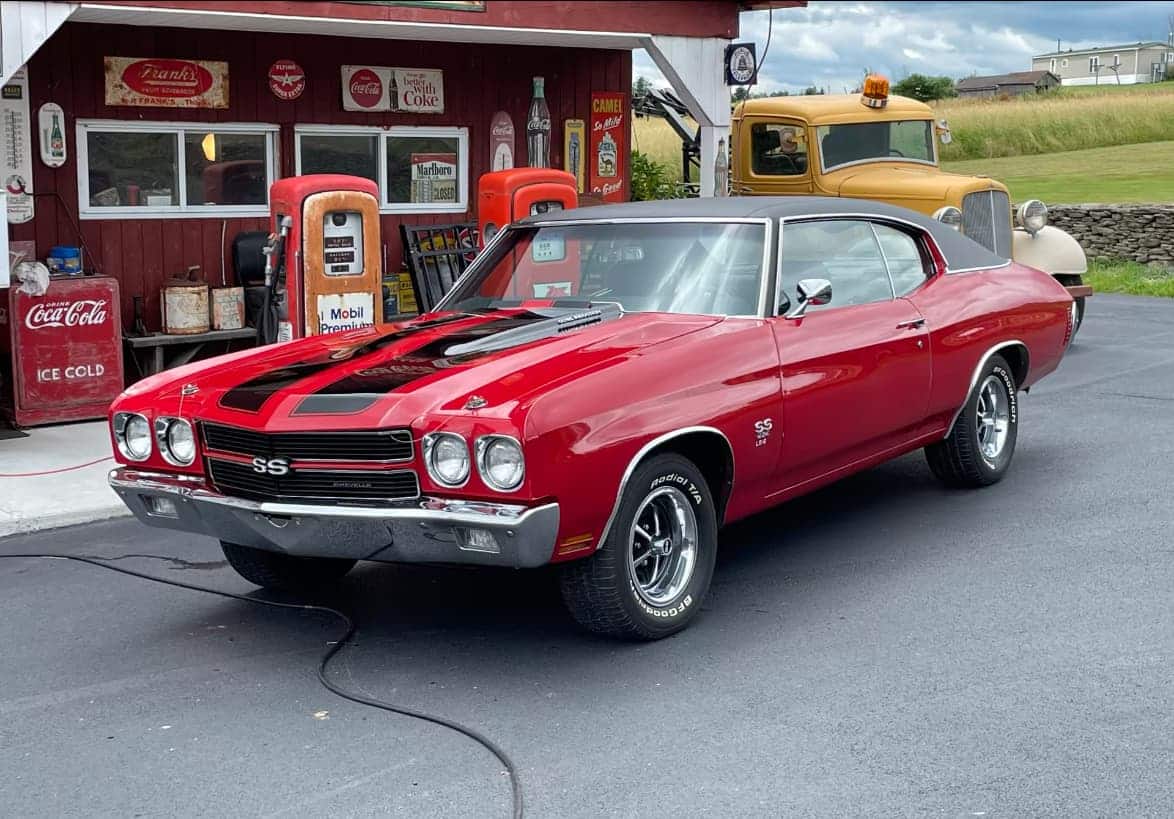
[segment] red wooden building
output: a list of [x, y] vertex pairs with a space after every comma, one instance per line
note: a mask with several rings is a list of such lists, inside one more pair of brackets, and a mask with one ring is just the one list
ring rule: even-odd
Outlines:
[[[3, 81], [10, 84], [23, 66], [32, 123], [32, 219], [15, 222], [10, 208], [9, 239], [35, 241], [40, 260], [56, 245], [82, 245], [86, 267], [120, 280], [124, 326], [131, 326], [133, 298], [142, 296], [149, 330], [160, 329], [159, 289], [164, 280], [196, 264], [214, 284], [232, 280], [231, 242], [237, 232], [267, 228], [267, 187], [276, 178], [308, 172], [341, 172], [369, 176], [381, 186], [385, 271], [393, 274], [401, 267], [399, 225], [473, 221], [477, 177], [491, 168], [491, 120], [498, 110], [510, 114], [516, 130], [515, 164], [526, 164], [525, 124], [534, 77], [542, 76], [552, 117], [551, 165], [562, 168], [564, 122], [590, 119], [592, 93], [629, 91], [633, 48], [646, 48], [703, 126], [703, 167], [709, 167], [729, 123], [728, 92], [722, 81], [722, 52], [737, 33], [740, 9], [798, 4], [790, 2], [506, 2], [241, 2], [106, 0], [93, 3], [3, 3]], [[439, 93], [393, 98], [392, 110], [362, 109], [383, 87], [353, 67], [388, 67], [380, 82], [418, 83]], [[414, 169], [433, 159], [450, 166], [447, 186], [419, 188]], [[64, 137], [64, 161], [53, 167], [41, 158], [40, 142], [56, 138], [56, 127]], [[47, 102], [61, 106], [60, 120], [39, 130], [38, 114]], [[627, 127], [620, 146], [623, 198], [629, 193]], [[127, 79], [136, 61], [151, 60], [153, 71]]]

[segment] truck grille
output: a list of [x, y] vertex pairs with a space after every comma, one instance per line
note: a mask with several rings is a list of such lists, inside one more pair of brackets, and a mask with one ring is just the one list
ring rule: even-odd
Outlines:
[[283, 457], [295, 461], [393, 462], [411, 461], [413, 455], [412, 435], [409, 429], [348, 432], [264, 433], [235, 427], [205, 423], [201, 425], [205, 448], [209, 450], [253, 457]]
[[278, 476], [256, 472], [251, 464], [208, 458], [208, 469], [213, 486], [220, 492], [256, 501], [390, 501], [409, 500], [419, 497], [420, 491], [416, 473], [411, 470], [330, 470], [294, 469], [284, 475]]
[[964, 196], [962, 206], [962, 233], [1003, 258], [1010, 258], [1012, 241], [1010, 202], [1007, 194], [1001, 191], [992, 190], [971, 193]]

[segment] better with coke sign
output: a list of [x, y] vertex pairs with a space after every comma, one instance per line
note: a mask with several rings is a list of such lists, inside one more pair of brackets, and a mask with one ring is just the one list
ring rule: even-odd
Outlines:
[[444, 113], [443, 70], [345, 65], [341, 69], [343, 108], [348, 111], [378, 111], [432, 113]]

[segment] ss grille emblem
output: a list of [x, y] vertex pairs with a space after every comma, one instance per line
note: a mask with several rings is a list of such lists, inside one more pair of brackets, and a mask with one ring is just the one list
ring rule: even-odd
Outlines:
[[268, 459], [261, 457], [256, 457], [252, 459], [252, 465], [253, 471], [259, 474], [267, 474], [273, 476], [283, 476], [287, 474], [291, 471], [290, 462], [287, 458], [276, 458]]

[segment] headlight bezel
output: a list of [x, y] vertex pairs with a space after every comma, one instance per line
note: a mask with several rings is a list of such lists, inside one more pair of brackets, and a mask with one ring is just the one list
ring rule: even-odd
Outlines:
[[[197, 451], [197, 445], [195, 433], [192, 423], [184, 418], [169, 416], [161, 416], [155, 420], [154, 428], [156, 441], [160, 454], [168, 464], [179, 467], [188, 467], [195, 463]], [[191, 457], [185, 460], [177, 455], [171, 437], [173, 430], [181, 425], [186, 427], [191, 438]]]
[[1046, 204], [1037, 199], [1028, 199], [1017, 208], [1016, 215], [1016, 220], [1019, 225], [1030, 234], [1034, 236], [1047, 226], [1049, 219], [1049, 213]]
[[935, 211], [932, 218], [941, 223], [958, 231], [961, 231], [962, 219], [962, 213], [960, 209], [951, 205], [946, 205]]
[[[502, 434], [489, 434], [478, 437], [475, 447], [478, 472], [486, 486], [498, 492], [511, 493], [519, 491], [524, 484], [526, 472], [524, 450], [519, 440], [513, 436]], [[519, 467], [516, 481], [512, 484], [503, 484], [498, 482], [493, 478], [488, 463], [488, 458], [491, 448], [496, 445], [508, 445], [516, 449]]]
[[[472, 470], [472, 458], [468, 442], [462, 435], [451, 432], [435, 432], [426, 434], [423, 438], [423, 458], [426, 471], [430, 479], [439, 486], [449, 489], [456, 489], [464, 487], [468, 483]], [[435, 463], [435, 458], [438, 446], [446, 441], [456, 441], [463, 447], [464, 455], [464, 467], [463, 474], [457, 481], [446, 479], [439, 471]]]
[[[119, 412], [114, 414], [112, 421], [112, 427], [117, 449], [121, 455], [128, 460], [136, 463], [148, 460], [151, 456], [153, 448], [150, 422], [145, 415], [135, 412]], [[133, 421], [141, 421], [145, 429], [146, 452], [140, 456], [135, 453], [129, 442], [128, 429]]]

